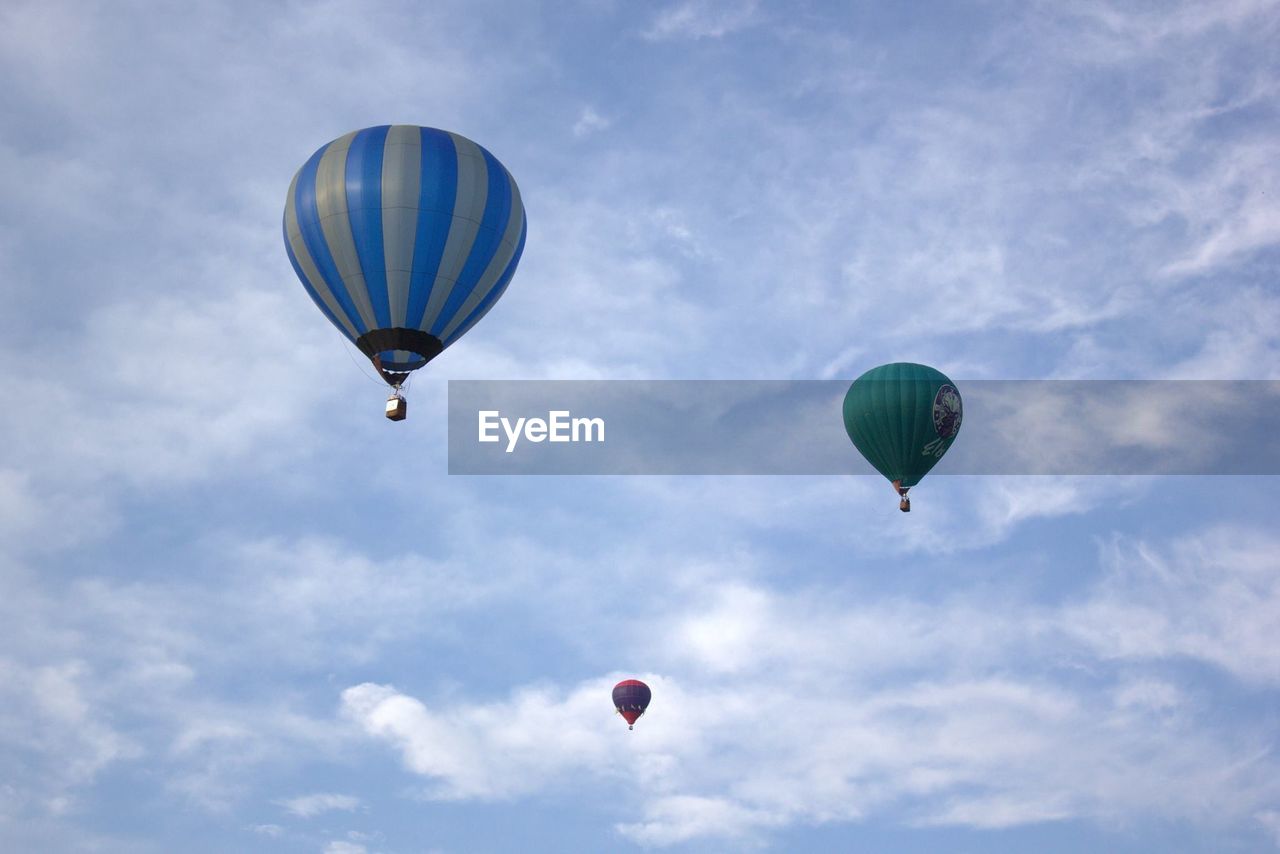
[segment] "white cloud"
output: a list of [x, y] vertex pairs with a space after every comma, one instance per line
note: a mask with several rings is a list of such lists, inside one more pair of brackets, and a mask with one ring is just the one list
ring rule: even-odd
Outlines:
[[254, 833], [272, 838], [280, 838], [284, 833], [284, 828], [279, 825], [268, 823], [260, 824], [251, 825], [249, 829]]
[[0, 468], [0, 541], [16, 542], [33, 531], [41, 518], [43, 508], [31, 491], [29, 474]]
[[1255, 816], [1258, 822], [1273, 836], [1275, 846], [1280, 849], [1280, 810], [1271, 809], [1258, 812]]
[[[28, 777], [24, 804], [88, 791], [105, 768], [143, 757], [158, 785], [203, 809], [226, 812], [253, 791], [253, 769], [290, 763], [295, 756], [332, 757], [347, 736], [330, 721], [312, 718], [303, 698], [279, 684], [300, 668], [342, 667], [384, 652], [390, 644], [420, 631], [421, 618], [440, 595], [449, 609], [465, 608], [469, 598], [462, 583], [450, 594], [450, 571], [408, 555], [376, 562], [323, 540], [243, 543], [210, 541], [185, 553], [183, 571], [147, 579], [117, 580], [110, 562], [98, 563], [95, 575], [60, 577], [53, 591], [44, 577], [0, 559], [5, 596], [0, 598], [0, 621], [7, 626], [0, 653], [1, 750], [40, 756], [41, 772]], [[225, 680], [238, 686], [231, 696], [210, 688]]]
[[1122, 62], [1143, 54], [1166, 48], [1169, 42], [1182, 42], [1206, 35], [1219, 28], [1234, 29], [1267, 25], [1267, 19], [1275, 6], [1268, 0], [1229, 0], [1209, 6], [1193, 2], [1174, 3], [1150, 11], [1121, 7], [1093, 0], [1054, 9], [1069, 18], [1078, 18], [1087, 24], [1081, 43], [1071, 45], [1072, 49], [1080, 51], [1087, 57], [1096, 61]]
[[619, 824], [616, 830], [644, 846], [666, 846], [706, 837], [731, 840], [741, 840], [752, 837], [759, 830], [779, 823], [779, 817], [766, 812], [746, 808], [728, 799], [687, 795], [677, 795], [658, 798], [646, 805], [644, 821]]
[[1109, 547], [1101, 579], [1057, 605], [959, 592], [936, 602], [822, 590], [785, 594], [742, 582], [707, 580], [682, 592], [683, 604], [665, 621], [646, 624], [649, 660], [663, 662], [665, 675], [641, 675], [655, 689], [652, 710], [625, 739], [608, 728], [607, 693], [616, 673], [559, 690], [538, 686], [490, 704], [426, 704], [387, 685], [363, 684], [344, 691], [342, 713], [370, 736], [395, 748], [409, 770], [430, 780], [429, 798], [504, 799], [612, 780], [625, 761], [640, 820], [619, 822], [617, 831], [644, 845], [664, 846], [706, 837], [757, 843], [779, 827], [890, 816], [917, 825], [999, 828], [1074, 818], [1107, 823], [1154, 816], [1202, 825], [1237, 824], [1280, 799], [1280, 775], [1265, 722], [1249, 716], [1222, 724], [1204, 690], [1169, 668], [1187, 657], [1223, 667], [1249, 684], [1280, 685], [1280, 671], [1268, 665], [1278, 606], [1269, 581], [1280, 544], [1270, 534], [1218, 531], [1168, 545], [1161, 560], [1148, 545]]
[[682, 0], [658, 13], [649, 29], [644, 34], [646, 38], [656, 40], [676, 38], [719, 38], [757, 23], [757, 0]]
[[1169, 549], [1159, 550], [1142, 543], [1115, 542], [1106, 555], [1110, 570], [1105, 582], [1089, 599], [1068, 609], [1063, 616], [1064, 627], [1102, 657], [1133, 660], [1188, 657], [1222, 668], [1238, 679], [1259, 685], [1280, 686], [1280, 649], [1272, 642], [1280, 627], [1280, 544], [1273, 535], [1228, 526], [1177, 541]]
[[323, 850], [323, 854], [367, 854], [368, 850], [366, 846], [360, 843], [338, 840], [334, 840], [327, 843]]
[[236, 620], [247, 632], [249, 644], [267, 643], [281, 650], [280, 654], [300, 662], [341, 659], [368, 660], [397, 638], [424, 631], [423, 622], [470, 610], [495, 593], [497, 586], [493, 579], [477, 578], [459, 561], [428, 561], [412, 551], [379, 559], [326, 538], [309, 538], [302, 540], [267, 540], [235, 544], [227, 556], [236, 584], [227, 598], [227, 607], [237, 609]]
[[1084, 514], [1103, 506], [1124, 506], [1151, 488], [1151, 478], [1092, 477], [1088, 476], [992, 476], [975, 478], [934, 478], [923, 491], [913, 489], [913, 513], [929, 512], [931, 522], [902, 530], [882, 529], [875, 535], [886, 540], [886, 546], [939, 554], [977, 550], [1005, 541], [1022, 525], [1030, 522]]
[[[746, 544], [762, 531], [787, 536], [803, 534], [807, 541], [844, 549], [857, 564], [887, 555], [933, 554], [950, 555], [980, 550], [1006, 541], [1022, 527], [1033, 522], [1087, 514], [1105, 506], [1126, 506], [1149, 491], [1156, 480], [1149, 477], [1038, 476], [946, 476], [933, 474], [912, 492], [913, 510], [909, 517], [901, 516], [893, 488], [878, 475], [857, 477], [665, 478], [635, 479], [628, 487], [663, 510], [664, 530], [687, 536], [690, 542], [699, 543], [699, 532], [713, 523], [727, 541]], [[757, 559], [731, 554], [729, 564], [739, 577], [761, 572]], [[874, 520], [862, 526], [850, 526], [848, 519]]]
[[[1280, 172], [1269, 155], [1267, 140], [1245, 140], [1236, 142], [1225, 152], [1212, 159], [1202, 172], [1184, 177], [1163, 187], [1163, 206], [1151, 212], [1151, 216], [1179, 216], [1188, 223], [1190, 246], [1168, 261], [1159, 272], [1172, 276], [1206, 274], [1229, 265], [1248, 253], [1280, 244]], [[1211, 125], [1214, 114], [1188, 116], [1184, 121], [1193, 127]], [[1259, 99], [1273, 99], [1280, 90], [1273, 82], [1270, 91], [1258, 95]], [[1235, 110], [1248, 110], [1252, 105], [1246, 102], [1231, 107]]]
[[316, 793], [287, 799], [277, 802], [290, 813], [305, 818], [310, 818], [328, 811], [353, 811], [362, 804], [360, 798], [348, 795], [329, 793]]
[[729, 585], [718, 591], [717, 600], [709, 611], [703, 613], [699, 619], [679, 625], [669, 638], [674, 647], [714, 672], [731, 673], [757, 663], [762, 646], [762, 636], [768, 628], [766, 611], [770, 604], [767, 597], [760, 591], [743, 585]]
[[40, 803], [46, 813], [59, 814], [69, 809], [76, 791], [91, 784], [105, 768], [144, 756], [142, 745], [114, 725], [94, 675], [86, 661], [75, 660], [39, 665], [20, 662], [0, 653], [0, 754], [10, 757], [34, 755], [42, 759], [35, 771], [13, 779], [8, 799], [23, 810]]
[[64, 92], [74, 80], [76, 68], [89, 57], [97, 58], [99, 51], [89, 21], [73, 7], [56, 3], [28, 2], [6, 3], [0, 11], [0, 61], [11, 70], [24, 66], [34, 71], [24, 82], [38, 87], [48, 96], [55, 97]]
[[[7, 450], [15, 459], [48, 461], [39, 470], [47, 489], [58, 478], [92, 483], [109, 476], [141, 484], [166, 483], [208, 476], [222, 465], [270, 465], [271, 456], [282, 462], [308, 450], [307, 410], [330, 392], [320, 380], [325, 362], [318, 339], [304, 331], [299, 335], [287, 325], [302, 320], [302, 311], [286, 296], [247, 288], [228, 294], [179, 300], [166, 298], [112, 304], [88, 319], [82, 344], [65, 358], [77, 367], [74, 378], [50, 388], [49, 383], [13, 369], [0, 376], [0, 383], [15, 405], [0, 424], [11, 441]], [[34, 412], [44, 412], [41, 431], [24, 431], [25, 420]], [[229, 338], [228, 328], [251, 337]], [[290, 441], [279, 441], [287, 428]], [[244, 346], [251, 339], [262, 345]]]
[[298, 707], [298, 700], [260, 699], [256, 694], [239, 699], [218, 698], [207, 693], [185, 692], [161, 697], [152, 706], [143, 710], [123, 702], [117, 705], [122, 713], [139, 716], [157, 730], [151, 737], [169, 741], [156, 764], [167, 794], [209, 813], [228, 813], [238, 808], [255, 790], [256, 774], [263, 768], [284, 768], [300, 761], [302, 757], [333, 757], [343, 743], [343, 733], [329, 721], [315, 719]]
[[436, 711], [388, 686], [367, 683], [346, 689], [342, 696], [343, 713], [369, 735], [385, 740], [398, 748], [408, 769], [440, 783], [431, 795], [447, 799], [500, 799], [526, 794], [565, 780], [565, 775], [576, 769], [597, 768], [616, 747], [616, 739], [609, 739], [597, 722], [608, 715], [608, 686], [601, 679], [562, 698], [547, 690], [527, 688], [506, 704]]
[[[632, 774], [627, 782], [643, 813], [642, 821], [620, 823], [619, 831], [645, 844], [668, 845], [696, 838], [758, 839], [761, 832], [797, 823], [856, 821], [873, 814], [911, 814], [914, 823], [992, 828], [1071, 818], [1110, 821], [1133, 815], [1158, 815], [1201, 822], [1233, 821], [1279, 796], [1274, 764], [1263, 749], [1196, 725], [1186, 708], [1139, 708], [1126, 688], [1126, 702], [1116, 705], [1103, 696], [1053, 687], [1043, 681], [1010, 679], [934, 680], [879, 690], [864, 684], [828, 697], [805, 698], [771, 679], [748, 677], [763, 705], [723, 702], [732, 685], [703, 683], [694, 694], [665, 679], [654, 691], [659, 713], [641, 720], [625, 761], [614, 751], [567, 751], [559, 729], [576, 727], [575, 700], [560, 701], [543, 737], [554, 746], [500, 739], [499, 728], [521, 726], [519, 704], [432, 711], [385, 686], [360, 685], [344, 693], [344, 709], [371, 734], [399, 748], [410, 770], [433, 779], [432, 798], [516, 797], [574, 778], [579, 788], [614, 778], [618, 762], [661, 772]], [[607, 697], [606, 679], [591, 685], [597, 706]], [[499, 766], [521, 781], [515, 786], [502, 779]], [[1227, 775], [1217, 773], [1224, 761], [1234, 769]], [[605, 712], [598, 711], [596, 728], [604, 726]]]
[[1251, 286], [1236, 289], [1226, 294], [1219, 292], [1214, 296], [1203, 296], [1200, 304], [1195, 305], [1196, 322], [1205, 329], [1200, 345], [1195, 353], [1169, 367], [1167, 375], [1182, 379], [1274, 379], [1280, 377], [1280, 340], [1273, 334], [1280, 322], [1280, 306], [1264, 287]]
[[585, 106], [580, 113], [579, 117], [573, 126], [572, 131], [573, 135], [580, 138], [596, 132], [608, 129], [613, 124], [611, 120], [601, 115], [592, 106]]

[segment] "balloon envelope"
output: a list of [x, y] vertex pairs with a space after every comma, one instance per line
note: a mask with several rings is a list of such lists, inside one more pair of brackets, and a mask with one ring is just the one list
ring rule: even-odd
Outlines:
[[646, 684], [639, 680], [630, 679], [619, 682], [613, 689], [612, 697], [615, 708], [631, 726], [639, 717], [643, 715], [651, 700], [651, 690]]
[[465, 334], [495, 304], [507, 287], [522, 253], [526, 232], [525, 213], [518, 187], [507, 169], [483, 147], [455, 133], [410, 125], [383, 126], [353, 131], [319, 148], [295, 175], [288, 192], [283, 221], [286, 249], [299, 279], [324, 316], [377, 365], [389, 382], [421, 367]]
[[962, 421], [962, 403], [958, 389], [944, 374], [928, 366], [911, 363], [892, 363], [871, 369], [852, 383], [844, 399], [843, 417], [846, 430], [854, 445], [879, 472], [904, 490], [917, 484], [954, 442]]

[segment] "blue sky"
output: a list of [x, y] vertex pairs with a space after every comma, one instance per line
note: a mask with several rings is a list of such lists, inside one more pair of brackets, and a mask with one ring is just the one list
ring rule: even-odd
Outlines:
[[[908, 517], [875, 477], [451, 477], [446, 474], [445, 384], [448, 379], [851, 379], [875, 364], [904, 359], [936, 365], [954, 379], [1280, 379], [1280, 167], [1277, 163], [1280, 7], [1270, 2], [861, 4], [702, 2], [144, 4], [9, 0], [0, 10], [0, 397], [0, 849], [51, 851], [467, 852], [509, 850], [1257, 851], [1280, 847], [1280, 543], [1274, 478], [936, 477], [923, 483]], [[289, 178], [319, 145], [354, 129], [389, 122], [445, 127], [483, 143], [519, 180], [530, 223], [524, 258], [506, 296], [478, 327], [414, 380], [410, 420], [395, 426], [381, 418], [382, 393], [306, 297], [285, 256], [279, 224]], [[653, 685], [653, 707], [632, 733], [611, 712], [608, 687], [629, 675]]]

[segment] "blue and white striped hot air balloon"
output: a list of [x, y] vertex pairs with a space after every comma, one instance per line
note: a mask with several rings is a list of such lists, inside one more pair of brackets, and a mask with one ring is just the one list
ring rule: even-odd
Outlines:
[[468, 331], [496, 303], [508, 285], [523, 251], [526, 233], [525, 211], [514, 178], [492, 154], [467, 138], [451, 132], [409, 125], [371, 127], [344, 135], [317, 150], [292, 179], [284, 212], [284, 237], [290, 261], [311, 298], [330, 321], [370, 359], [393, 388]]

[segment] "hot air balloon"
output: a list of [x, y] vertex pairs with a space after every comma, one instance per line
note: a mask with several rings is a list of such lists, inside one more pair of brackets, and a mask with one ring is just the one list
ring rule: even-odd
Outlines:
[[871, 369], [854, 381], [846, 394], [843, 405], [844, 426], [852, 442], [867, 460], [892, 483], [900, 496], [900, 510], [909, 512], [911, 504], [906, 492], [918, 483], [952, 445], [962, 422], [962, 401], [956, 386], [943, 374], [932, 367], [911, 363], [892, 363]]
[[620, 682], [613, 687], [612, 698], [616, 710], [628, 723], [629, 729], [633, 729], [635, 723], [645, 712], [651, 700], [651, 690], [644, 682], [633, 679], [628, 679]]
[[461, 337], [490, 310], [508, 286], [523, 251], [527, 227], [520, 192], [511, 174], [491, 153], [465, 137], [447, 131], [409, 125], [385, 125], [351, 132], [319, 148], [293, 177], [284, 210], [284, 237], [289, 259], [308, 294], [330, 322], [365, 354], [392, 389], [386, 417], [402, 421], [407, 408], [400, 390], [407, 377]]

